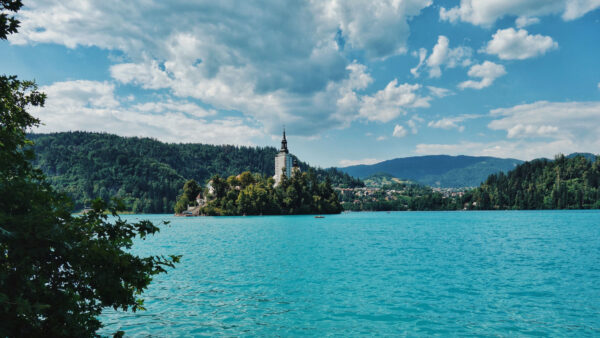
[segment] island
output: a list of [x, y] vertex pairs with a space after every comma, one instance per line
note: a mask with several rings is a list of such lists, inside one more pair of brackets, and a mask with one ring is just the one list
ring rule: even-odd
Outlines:
[[200, 185], [193, 179], [186, 182], [183, 187], [183, 193], [179, 196], [175, 206], [175, 214], [179, 216], [215, 216], [270, 215], [321, 214], [338, 214], [343, 210], [337, 194], [327, 176], [324, 181], [319, 181], [315, 172], [309, 168], [308, 172], [301, 172], [298, 162], [289, 153], [284, 129], [280, 150], [274, 159], [275, 175], [271, 177], [247, 171], [235, 176], [230, 176], [226, 179], [215, 174], [204, 187]]

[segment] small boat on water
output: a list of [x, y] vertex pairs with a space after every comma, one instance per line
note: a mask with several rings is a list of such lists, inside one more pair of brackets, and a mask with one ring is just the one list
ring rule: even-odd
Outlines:
[[318, 215], [316, 216], [313, 217], [315, 218], [326, 218], [324, 216]]

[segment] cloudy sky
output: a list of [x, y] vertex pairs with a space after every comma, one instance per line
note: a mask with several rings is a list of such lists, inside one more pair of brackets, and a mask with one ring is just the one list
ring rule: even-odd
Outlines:
[[45, 108], [33, 111], [44, 123], [39, 132], [75, 130], [102, 131], [128, 136], [147, 136], [170, 142], [279, 146], [282, 125], [287, 127], [290, 151], [312, 164], [325, 167], [374, 162], [399, 157], [429, 154], [486, 155], [524, 159], [578, 151], [600, 153], [600, 0], [413, 0], [365, 1], [337, 0], [294, 1], [81, 0], [24, 0], [26, 6], [20, 12], [21, 32], [0, 43], [0, 72], [36, 80], [49, 97]]

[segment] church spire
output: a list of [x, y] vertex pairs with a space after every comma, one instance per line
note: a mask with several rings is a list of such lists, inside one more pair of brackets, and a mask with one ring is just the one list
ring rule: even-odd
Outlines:
[[281, 148], [280, 152], [285, 152], [286, 154], [289, 153], [287, 146], [287, 143], [285, 131], [285, 126], [283, 129], [283, 138], [281, 144]]

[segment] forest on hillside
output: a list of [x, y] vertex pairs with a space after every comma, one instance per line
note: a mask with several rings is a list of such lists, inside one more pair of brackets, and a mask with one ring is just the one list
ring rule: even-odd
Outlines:
[[437, 191], [429, 187], [411, 183], [392, 183], [375, 190], [359, 189], [352, 191], [342, 190], [342, 204], [345, 210], [362, 211], [366, 210], [383, 211], [426, 210], [524, 210], [547, 209], [600, 209], [600, 157], [576, 155], [567, 157], [560, 155], [553, 160], [539, 159], [522, 163], [507, 173], [502, 172], [490, 175], [479, 187], [461, 192], [451, 191]]
[[472, 205], [474, 204], [473, 208], [485, 210], [494, 209], [600, 209], [600, 160], [598, 156], [594, 161], [581, 155], [570, 158], [558, 154], [554, 160], [542, 159], [525, 162], [506, 174], [502, 173], [490, 175], [482, 185], [465, 195], [466, 201]]
[[[249, 171], [272, 177], [274, 173], [273, 159], [278, 150], [273, 147], [253, 147], [222, 145], [192, 144], [169, 144], [148, 138], [124, 137], [103, 133], [79, 132], [64, 132], [49, 134], [31, 134], [27, 136], [34, 142], [35, 160], [33, 164], [45, 173], [53, 187], [68, 194], [74, 201], [76, 211], [82, 209], [88, 201], [97, 197], [107, 200], [113, 197], [121, 198], [129, 210], [138, 213], [172, 213], [175, 202], [186, 180], [193, 179], [203, 185], [210, 177], [216, 174], [226, 177]], [[328, 179], [333, 186], [346, 187], [362, 186], [363, 182], [335, 169], [312, 168], [318, 180]], [[310, 167], [307, 163], [299, 161], [301, 171], [307, 171]]]

